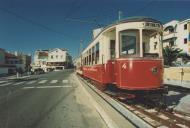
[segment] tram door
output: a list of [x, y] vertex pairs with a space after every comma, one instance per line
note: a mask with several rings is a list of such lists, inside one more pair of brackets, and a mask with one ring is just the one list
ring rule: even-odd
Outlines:
[[143, 44], [143, 57], [146, 49], [146, 45], [144, 41]]
[[115, 53], [115, 40], [110, 40], [110, 59], [109, 64], [108, 68], [109, 66], [108, 70], [109, 68], [109, 73], [108, 73], [110, 80], [111, 83], [115, 81], [115, 74], [114, 76], [115, 68], [115, 63], [114, 65], [115, 60], [114, 60], [116, 56]]
[[110, 40], [110, 58], [113, 59], [115, 58], [115, 40]]

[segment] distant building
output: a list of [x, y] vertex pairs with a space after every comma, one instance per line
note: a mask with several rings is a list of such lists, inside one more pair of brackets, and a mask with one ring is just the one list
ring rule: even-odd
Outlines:
[[26, 71], [24, 69], [24, 65], [22, 64], [22, 60], [18, 57], [12, 53], [8, 52], [6, 52], [5, 55], [5, 64], [7, 64], [8, 70], [8, 74], [15, 74], [17, 70], [18, 69], [22, 71], [22, 72]]
[[36, 52], [35, 50], [34, 59], [34, 64], [35, 68], [41, 68], [45, 70], [46, 68], [46, 63], [48, 59], [48, 56], [49, 50], [37, 50]]
[[17, 74], [15, 73], [19, 70], [20, 72], [24, 72], [29, 71], [31, 62], [31, 55], [26, 55], [22, 53], [14, 52], [15, 53], [8, 52], [3, 49], [0, 48], [0, 74]]
[[32, 59], [31, 55], [23, 55], [22, 58], [24, 66], [25, 64], [25, 69], [26, 71], [30, 71], [31, 69], [31, 63]]
[[70, 59], [72, 58], [69, 58], [69, 55], [67, 51], [68, 50], [56, 48], [51, 50], [50, 50], [48, 55], [47, 68], [62, 69], [66, 68], [68, 67], [70, 62], [72, 61]]
[[22, 63], [24, 67], [24, 71], [30, 71], [31, 67], [30, 64], [31, 66], [31, 62], [32, 58], [30, 54], [26, 54], [15, 52], [15, 54], [17, 57], [21, 62], [21, 65]]
[[169, 22], [164, 25], [163, 43], [163, 45], [164, 47], [168, 45], [178, 48], [182, 49], [183, 51], [181, 52], [186, 53], [189, 55], [190, 55], [190, 19], [187, 19], [182, 21], [174, 20]]
[[5, 50], [1, 48], [0, 49], [0, 64], [4, 64], [5, 62]]
[[7, 74], [8, 72], [8, 68], [6, 64], [5, 63], [5, 50], [1, 48], [0, 49], [0, 75], [3, 74]]
[[[183, 50], [182, 52], [188, 54], [186, 55], [190, 55], [190, 19], [187, 19], [182, 21], [174, 20], [173, 20], [163, 25], [163, 36], [162, 40], [163, 44], [163, 47], [170, 46], [177, 48], [179, 48]], [[158, 45], [158, 43], [157, 43], [159, 39], [157, 36], [154, 36], [150, 38], [151, 44], [150, 49], [152, 52], [156, 52]]]
[[67, 68], [69, 68], [72, 64], [72, 59], [70, 55], [69, 55], [67, 50], [66, 49], [58, 48], [54, 48], [56, 49], [42, 50], [38, 50], [35, 52], [34, 59], [34, 63], [33, 68], [40, 68], [44, 70], [45, 71], [51, 70], [54, 69], [62, 69], [60, 70]]

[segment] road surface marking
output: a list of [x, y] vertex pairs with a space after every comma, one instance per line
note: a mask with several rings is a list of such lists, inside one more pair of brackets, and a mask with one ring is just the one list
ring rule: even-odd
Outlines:
[[12, 82], [8, 83], [5, 83], [0, 85], [1, 86], [6, 86], [12, 84]]
[[0, 85], [2, 83], [8, 82], [6, 81], [0, 81]]
[[49, 83], [57, 83], [58, 80], [53, 80]]
[[62, 83], [68, 83], [68, 80], [62, 80]]
[[19, 85], [24, 83], [26, 81], [21, 81], [23, 82], [19, 82], [12, 85]]
[[28, 84], [26, 85], [32, 84], [36, 82], [36, 80], [32, 80], [34, 81], [31, 81], [25, 84]]
[[39, 89], [46, 88], [60, 88], [69, 87], [73, 87], [68, 85], [66, 86], [41, 86], [27, 87], [23, 87], [23, 89], [30, 89], [41, 88]]
[[48, 82], [46, 81], [48, 80], [43, 80], [37, 83], [41, 84]]

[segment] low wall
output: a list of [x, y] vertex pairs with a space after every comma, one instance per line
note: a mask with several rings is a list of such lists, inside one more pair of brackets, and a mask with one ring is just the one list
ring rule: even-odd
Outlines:
[[190, 67], [168, 67], [170, 68], [165, 68], [164, 71], [164, 84], [169, 84], [173, 85], [180, 86], [188, 88], [190, 88]]

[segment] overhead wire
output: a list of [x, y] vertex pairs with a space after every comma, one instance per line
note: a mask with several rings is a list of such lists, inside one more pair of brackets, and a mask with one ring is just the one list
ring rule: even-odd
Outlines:
[[[74, 13], [80, 9], [81, 7], [82, 2], [78, 2], [78, 5], [77, 2], [79, 0], [73, 0], [72, 4], [73, 6], [72, 5], [70, 9], [69, 10], [67, 15], [66, 13], [65, 20], [66, 21], [79, 22], [84, 23], [95, 24], [99, 27], [103, 26], [103, 24], [100, 24], [97, 20], [97, 19], [93, 17], [93, 18], [94, 19], [90, 20], [85, 19], [85, 20], [81, 18], [75, 18], [71, 17]], [[74, 7], [76, 8], [73, 8]]]
[[135, 15], [140, 12], [144, 11], [147, 7], [148, 6], [152, 5], [154, 3], [152, 2], [156, 2], [152, 0], [150, 1], [142, 7], [138, 9], [137, 9], [132, 13], [131, 14]]
[[[66, 19], [73, 15], [77, 10], [78, 9], [81, 7], [80, 4], [77, 5], [77, 1], [79, 3], [78, 0], [73, 0], [72, 4], [71, 2], [71, 7], [69, 8], [67, 13], [64, 18], [65, 19]], [[75, 6], [75, 10], [74, 8]]]
[[26, 22], [31, 23], [31, 24], [39, 27], [44, 29], [58, 34], [64, 36], [68, 38], [73, 38], [68, 35], [62, 32], [56, 30], [50, 27], [38, 22], [31, 19], [25, 16], [20, 15], [14, 12], [4, 8], [0, 7], [0, 10], [14, 16]]

